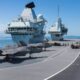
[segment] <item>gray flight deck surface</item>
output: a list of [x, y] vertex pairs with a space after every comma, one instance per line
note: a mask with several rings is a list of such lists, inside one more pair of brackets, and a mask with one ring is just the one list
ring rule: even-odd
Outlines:
[[80, 80], [80, 56], [79, 56], [72, 65], [67, 68], [58, 74], [48, 79], [49, 80]]
[[[48, 58], [43, 58], [43, 59], [41, 58], [41, 60], [39, 62], [31, 64], [27, 64], [27, 63], [29, 60], [27, 62], [27, 60], [19, 64], [13, 64], [5, 62], [6, 63], [1, 63], [0, 66], [2, 66], [4, 67], [1, 67], [0, 72], [0, 80], [43, 80], [47, 78], [52, 75], [61, 70], [67, 66], [71, 63], [72, 63], [73, 60], [79, 55], [80, 51], [79, 49], [71, 49], [70, 46], [64, 46], [56, 47], [58, 46], [54, 47], [55, 46], [46, 49], [48, 50], [40, 53], [38, 53], [40, 58], [42, 55], [43, 56], [45, 56], [43, 57], [48, 56]], [[38, 58], [38, 55], [36, 54], [33, 55], [34, 56], [36, 55]], [[34, 62], [35, 60], [33, 59], [32, 61]], [[55, 78], [54, 80], [56, 80]], [[37, 59], [36, 60], [37, 62]]]

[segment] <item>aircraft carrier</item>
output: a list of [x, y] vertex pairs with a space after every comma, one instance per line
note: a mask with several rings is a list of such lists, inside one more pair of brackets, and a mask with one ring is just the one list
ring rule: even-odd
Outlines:
[[44, 28], [46, 21], [42, 14], [39, 14], [38, 17], [35, 13], [34, 9], [32, 8], [35, 8], [35, 4], [32, 2], [26, 5], [25, 6], [25, 7], [22, 13], [18, 18], [17, 20], [13, 20], [12, 22], [8, 24], [8, 29], [6, 31], [7, 34], [11, 34], [13, 41], [19, 45], [20, 43], [24, 43], [26, 45], [29, 43], [39, 43], [43, 41], [44, 39], [45, 33]]
[[51, 35], [51, 39], [54, 41], [55, 39], [57, 41], [64, 40], [64, 35], [66, 35], [68, 31], [68, 30], [63, 23], [61, 18], [59, 14], [59, 6], [58, 8], [58, 15], [56, 23], [51, 26], [49, 30], [49, 34]]
[[[70, 45], [74, 42], [76, 43], [76, 41], [66, 41], [62, 42], [58, 42], [56, 43], [61, 43], [61, 46], [56, 46], [52, 45], [52, 46], [45, 48], [47, 49], [40, 52], [37, 52], [31, 55], [31, 58], [29, 58], [29, 54], [28, 54], [24, 57], [21, 56], [20, 58], [20, 56], [13, 58], [11, 56], [11, 60], [8, 56], [9, 60], [6, 60], [4, 57], [6, 56], [0, 56], [0, 80], [65, 80], [63, 79], [68, 80], [76, 80], [76, 79], [71, 79], [70, 76], [71, 75], [72, 77], [72, 74], [69, 73], [73, 73], [72, 72], [72, 71], [76, 71], [73, 74], [74, 75], [77, 70], [76, 67], [77, 66], [79, 66], [79, 61], [78, 64], [74, 61], [79, 57], [80, 53], [80, 49], [72, 49]], [[49, 42], [49, 44], [51, 44], [54, 42]], [[71, 67], [69, 66], [75, 66], [73, 67], [69, 68]], [[69, 72], [66, 72], [67, 69]], [[78, 78], [77, 80], [80, 80]], [[10, 50], [12, 51], [11, 48]], [[10, 51], [5, 51], [8, 52]], [[69, 76], [68, 73], [70, 74]], [[67, 77], [68, 79], [65, 78]], [[79, 74], [79, 71], [78, 72]]]
[[[79, 63], [80, 59], [79, 54], [80, 56], [80, 40], [74, 40], [56, 41], [49, 41], [45, 40], [45, 41], [42, 39], [43, 40], [42, 43], [36, 43], [35, 41], [34, 45], [32, 41], [30, 44], [27, 44], [27, 43], [24, 38], [26, 37], [21, 38], [18, 39], [16, 38], [16, 34], [17, 35], [20, 37], [20, 29], [22, 29], [23, 26], [22, 25], [19, 29], [19, 23], [24, 26], [27, 27], [26, 25], [26, 21], [22, 21], [24, 20], [20, 17], [20, 19], [19, 20], [15, 22], [14, 20], [11, 25], [10, 23], [8, 28], [7, 33], [11, 34], [13, 39], [13, 40], [16, 39], [15, 41], [18, 45], [11, 46], [11, 45], [4, 48], [0, 49], [0, 80], [80, 80], [79, 75], [80, 71], [79, 67], [80, 67]], [[32, 11], [34, 13], [32, 10], [32, 8], [35, 6], [33, 5], [35, 4], [31, 3], [27, 5], [29, 11], [29, 7], [31, 12]], [[21, 36], [22, 35], [24, 34], [25, 36], [28, 35], [23, 33], [26, 31], [24, 31], [25, 29], [23, 28], [24, 30], [21, 30]], [[17, 27], [13, 28], [12, 24], [14, 25], [14, 23], [18, 25]], [[43, 20], [43, 16], [42, 18], [41, 14], [39, 18]], [[40, 31], [43, 30], [42, 28]], [[44, 22], [42, 21], [41, 21], [42, 23]], [[44, 36], [44, 35], [45, 34], [41, 35]], [[24, 15], [23, 17], [25, 18]], [[38, 25], [37, 22], [36, 24]], [[31, 29], [33, 29], [32, 27]], [[16, 30], [17, 28], [17, 32]], [[15, 37], [13, 37], [14, 35]], [[29, 39], [31, 39], [30, 37]], [[76, 72], [76, 76], [75, 74]], [[29, 23], [29, 20], [28, 21]], [[41, 23], [40, 24], [41, 26]]]

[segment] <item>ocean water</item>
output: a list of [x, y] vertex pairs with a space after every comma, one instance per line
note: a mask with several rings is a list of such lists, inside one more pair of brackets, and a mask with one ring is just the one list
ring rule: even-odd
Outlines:
[[[0, 48], [2, 48], [8, 45], [13, 45], [14, 43], [11, 37], [7, 37], [3, 38], [0, 38]], [[80, 39], [80, 36], [64, 36], [64, 39]], [[50, 40], [51, 40], [51, 37], [49, 36], [45, 36]]]
[[[64, 39], [80, 39], [80, 36], [64, 36]], [[49, 40], [51, 40], [51, 36], [49, 35], [45, 37]]]
[[80, 39], [80, 36], [64, 36], [65, 39]]
[[6, 38], [0, 38], [0, 48], [2, 48], [9, 45], [13, 45], [14, 43], [12, 39], [13, 38], [4, 37]]

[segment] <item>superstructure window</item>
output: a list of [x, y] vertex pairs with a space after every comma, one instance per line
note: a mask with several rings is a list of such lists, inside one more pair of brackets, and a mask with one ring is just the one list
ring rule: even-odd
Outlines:
[[17, 29], [17, 31], [21, 30], [32, 31], [36, 31], [37, 29], [36, 28], [28, 27], [11, 27], [7, 29], [10, 31], [16, 31]]
[[54, 36], [58, 37], [61, 35], [57, 34]]

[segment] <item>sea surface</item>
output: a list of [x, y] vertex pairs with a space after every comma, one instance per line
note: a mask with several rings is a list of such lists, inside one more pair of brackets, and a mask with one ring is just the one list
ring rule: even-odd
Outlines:
[[[14, 43], [11, 37], [3, 37], [5, 38], [0, 38], [0, 48], [2, 48], [9, 45], [13, 45]], [[64, 39], [80, 39], [80, 36], [64, 36]], [[51, 37], [49, 36], [46, 37], [50, 40], [51, 40]]]
[[14, 43], [11, 37], [3, 37], [5, 38], [0, 38], [0, 48], [2, 48], [9, 45], [13, 45]]

